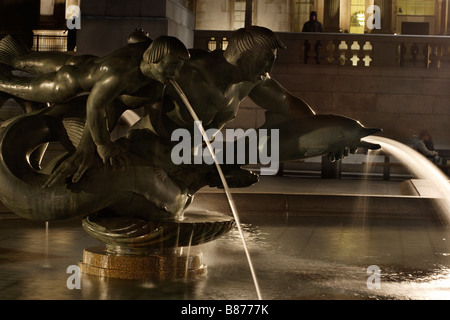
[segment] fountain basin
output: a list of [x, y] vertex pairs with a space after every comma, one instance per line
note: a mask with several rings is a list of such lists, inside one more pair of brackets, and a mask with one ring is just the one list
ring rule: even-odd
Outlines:
[[111, 253], [126, 255], [142, 255], [170, 251], [174, 248], [190, 246], [194, 246], [211, 241], [221, 236], [229, 231], [234, 225], [234, 219], [229, 216], [216, 213], [203, 213], [190, 211], [185, 213], [184, 219], [180, 220], [154, 221], [146, 221], [141, 219], [97, 214], [83, 219], [82, 225], [86, 232], [98, 240], [106, 244], [107, 251]]
[[82, 220], [82, 225], [85, 231], [96, 239], [104, 243], [106, 245], [87, 248], [83, 250], [83, 258], [79, 265], [81, 272], [107, 278], [161, 280], [195, 277], [206, 273], [207, 268], [203, 261], [203, 255], [201, 251], [192, 247], [214, 240], [231, 230], [234, 225], [234, 219], [226, 215], [215, 213], [186, 212], [182, 220], [154, 221], [146, 221], [141, 219], [117, 216], [112, 216], [102, 213], [89, 216]]

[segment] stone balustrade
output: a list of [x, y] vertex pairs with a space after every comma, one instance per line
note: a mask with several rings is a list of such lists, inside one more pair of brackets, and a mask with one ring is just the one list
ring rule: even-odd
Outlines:
[[[276, 33], [289, 50], [280, 52], [277, 64], [315, 64], [343, 66], [362, 67], [376, 66], [381, 67], [405, 67], [428, 68], [450, 68], [450, 37], [442, 36], [422, 36], [400, 35], [374, 34], [318, 33]], [[226, 48], [233, 31], [204, 31], [196, 30], [194, 43], [195, 47], [212, 50]], [[318, 50], [320, 54], [318, 61], [316, 60]]]

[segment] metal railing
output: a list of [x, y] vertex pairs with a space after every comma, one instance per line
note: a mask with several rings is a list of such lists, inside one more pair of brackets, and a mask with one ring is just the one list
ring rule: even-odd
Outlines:
[[43, 35], [33, 35], [33, 47], [30, 49], [33, 51], [44, 51], [63, 52], [67, 52], [68, 36]]
[[[62, 36], [48, 35], [14, 35], [19, 39], [24, 42], [27, 46], [31, 47], [31, 51], [45, 51], [68, 52], [68, 38], [66, 35]], [[0, 40], [7, 35], [5, 34], [0, 34]]]

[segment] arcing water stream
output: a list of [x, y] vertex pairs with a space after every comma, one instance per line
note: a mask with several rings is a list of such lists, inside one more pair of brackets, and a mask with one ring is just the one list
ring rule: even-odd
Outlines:
[[215, 155], [215, 152], [203, 127], [200, 120], [195, 112], [186, 96], [175, 80], [169, 80], [174, 87], [180, 96], [189, 111], [202, 135], [203, 138], [207, 145], [209, 152], [210, 152], [215, 164], [225, 191], [226, 196], [238, 229], [240, 235], [253, 279], [258, 298], [260, 300], [262, 299], [257, 279], [252, 262], [241, 225], [238, 213], [231, 193], [224, 175], [222, 171], [219, 163]]
[[419, 179], [426, 180], [428, 184], [432, 187], [434, 192], [438, 195], [436, 201], [442, 214], [448, 224], [450, 221], [450, 186], [449, 179], [436, 165], [413, 149], [406, 145], [394, 140], [377, 136], [372, 136], [363, 139], [367, 141], [367, 142], [380, 144], [383, 150], [397, 158], [406, 167]]

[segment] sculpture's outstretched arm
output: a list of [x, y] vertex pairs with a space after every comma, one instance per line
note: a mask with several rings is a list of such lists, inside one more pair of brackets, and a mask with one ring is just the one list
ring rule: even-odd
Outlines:
[[250, 93], [249, 96], [255, 103], [266, 110], [281, 113], [293, 117], [297, 117], [313, 115], [316, 114], [309, 105], [301, 99], [293, 95], [289, 92], [276, 81], [270, 78], [266, 78], [265, 80], [259, 82]]
[[0, 73], [0, 91], [25, 100], [30, 101], [46, 103], [61, 103], [75, 96], [83, 91], [77, 82], [75, 75], [77, 69], [71, 66], [65, 66], [58, 71], [36, 76], [37, 77], [24, 77], [14, 75], [10, 76]]
[[63, 67], [68, 65], [72, 66], [84, 64], [88, 62], [98, 58], [98, 57], [90, 55], [84, 55], [76, 56], [69, 54], [61, 52], [30, 52], [32, 53], [22, 56], [16, 57], [13, 61], [13, 66], [15, 69], [24, 71], [33, 74], [38, 75], [52, 72], [56, 72]]
[[105, 164], [109, 164], [114, 167], [118, 168], [126, 165], [128, 161], [126, 155], [115, 143], [111, 141], [108, 125], [107, 113], [106, 109], [119, 95], [123, 89], [123, 85], [120, 80], [120, 76], [109, 76], [98, 82], [96, 84], [91, 91], [87, 103], [87, 125], [89, 128], [92, 139], [96, 146], [99, 154]]

